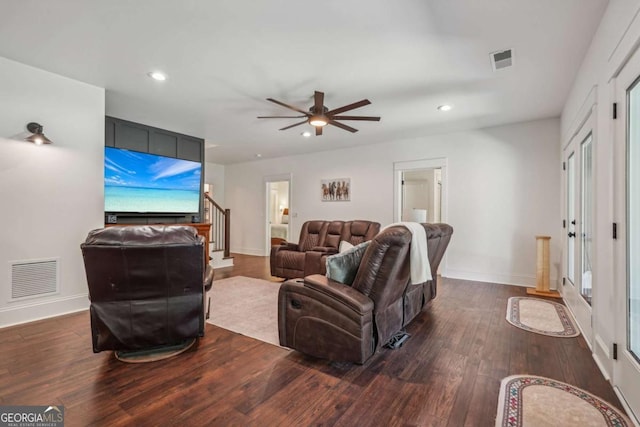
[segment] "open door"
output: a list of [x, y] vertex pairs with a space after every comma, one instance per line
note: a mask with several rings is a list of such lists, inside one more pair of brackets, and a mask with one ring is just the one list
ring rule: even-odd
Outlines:
[[291, 180], [290, 176], [265, 177], [266, 202], [265, 229], [265, 252], [267, 256], [270, 252], [271, 246], [281, 244], [282, 242], [289, 241], [291, 231], [290, 217], [291, 185]]

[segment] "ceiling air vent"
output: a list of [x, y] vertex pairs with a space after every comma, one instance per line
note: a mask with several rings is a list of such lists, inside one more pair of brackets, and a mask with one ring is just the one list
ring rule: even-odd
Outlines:
[[494, 52], [490, 54], [491, 62], [493, 70], [495, 71], [507, 68], [513, 66], [513, 58], [512, 49], [505, 50]]
[[35, 260], [10, 262], [11, 266], [11, 293], [10, 300], [16, 300], [24, 298], [35, 297], [54, 294], [59, 291], [58, 284], [58, 259], [49, 259], [47, 260]]

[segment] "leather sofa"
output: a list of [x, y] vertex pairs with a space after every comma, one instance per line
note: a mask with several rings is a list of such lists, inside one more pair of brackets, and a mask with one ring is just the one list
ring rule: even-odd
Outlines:
[[453, 230], [448, 224], [423, 224], [427, 234], [428, 255], [433, 279], [424, 283], [410, 284], [410, 271], [409, 258], [412, 235], [406, 227], [395, 226], [385, 229], [372, 240], [363, 256], [353, 283], [349, 286], [333, 281], [322, 275], [313, 275], [297, 280], [288, 280], [282, 284], [279, 291], [278, 316], [280, 344], [310, 355], [335, 361], [353, 362], [363, 364], [379, 348], [387, 343], [412, 320], [416, 317], [427, 303], [436, 296], [437, 284], [437, 270], [450, 240]]
[[270, 263], [271, 275], [287, 279], [300, 278], [313, 274], [325, 274], [326, 270], [325, 263], [327, 256], [337, 253], [340, 242], [344, 240], [354, 245], [370, 240], [380, 231], [380, 223], [362, 220], [346, 221], [330, 221], [313, 220], [303, 223], [298, 244], [287, 242], [271, 248]]
[[204, 336], [204, 306], [206, 291], [212, 287], [213, 269], [204, 262], [204, 240], [197, 233], [195, 228], [188, 226], [161, 226], [132, 226], [104, 228], [91, 231], [81, 246], [89, 289], [91, 330], [94, 353], [109, 350], [129, 352], [178, 346], [194, 338]]

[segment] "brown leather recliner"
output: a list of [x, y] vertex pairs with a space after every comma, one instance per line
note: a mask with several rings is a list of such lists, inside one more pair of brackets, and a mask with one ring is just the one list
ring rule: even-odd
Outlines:
[[323, 248], [314, 248], [306, 253], [305, 260], [304, 277], [314, 274], [326, 274], [326, 257], [338, 253], [339, 245], [341, 241], [346, 241], [355, 246], [366, 241], [373, 239], [379, 232], [380, 228], [380, 224], [376, 222], [357, 220], [345, 222], [339, 221], [333, 221], [328, 226]]
[[195, 228], [187, 226], [126, 226], [92, 230], [81, 247], [83, 255], [89, 290], [91, 328], [94, 353], [106, 350], [135, 351], [174, 346], [204, 335], [204, 312], [205, 292], [211, 288], [214, 270], [204, 262], [205, 251], [203, 238], [197, 235]]
[[305, 222], [302, 227], [298, 244], [286, 242], [281, 245], [272, 247], [270, 261], [271, 275], [288, 279], [295, 278], [301, 278], [311, 274], [324, 274], [326, 270], [325, 264], [326, 256], [337, 253], [341, 239], [347, 241], [354, 245], [370, 240], [380, 231], [380, 223], [362, 220], [346, 221], [328, 221], [314, 220]]
[[320, 275], [307, 276], [302, 280], [289, 280], [281, 285], [279, 293], [279, 334], [280, 344], [310, 355], [335, 361], [363, 363], [380, 347], [385, 344], [417, 315], [428, 301], [436, 296], [437, 269], [454, 230], [448, 224], [423, 224], [427, 233], [428, 255], [432, 272], [433, 280], [420, 284], [410, 284], [410, 269], [409, 260], [411, 233], [404, 226], [395, 226], [385, 229], [372, 240], [364, 255], [352, 286], [343, 285]]

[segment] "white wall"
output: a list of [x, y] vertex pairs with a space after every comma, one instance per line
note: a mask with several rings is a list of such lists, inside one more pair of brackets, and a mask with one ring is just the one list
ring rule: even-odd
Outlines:
[[595, 204], [596, 208], [595, 219], [593, 274], [593, 291], [594, 295], [592, 308], [594, 339], [595, 344], [593, 350], [597, 361], [606, 376], [611, 376], [613, 367], [611, 350], [616, 334], [616, 305], [614, 283], [614, 242], [611, 236], [611, 225], [614, 221], [613, 149], [611, 110], [614, 100], [610, 91], [609, 81], [615, 70], [623, 64], [625, 59], [632, 51], [632, 47], [640, 38], [640, 27], [637, 14], [640, 7], [638, 0], [611, 0], [576, 77], [561, 116], [562, 146], [566, 145], [574, 133], [578, 130], [585, 108], [595, 103], [596, 124], [594, 152], [595, 162], [594, 174]]
[[[0, 57], [0, 197], [2, 201], [0, 241], [0, 327], [87, 308], [88, 304], [86, 279], [80, 247], [88, 231], [103, 226], [103, 170], [105, 98], [104, 89], [92, 86], [18, 63]], [[10, 303], [10, 261], [39, 259], [58, 258], [60, 271], [60, 294]], [[55, 143], [51, 145], [39, 146], [20, 140], [27, 135], [25, 125], [33, 120], [44, 126], [44, 133]]]
[[[448, 161], [448, 218], [443, 219], [454, 227], [454, 235], [447, 253], [448, 261], [446, 274], [451, 277], [529, 285], [535, 285], [535, 234], [552, 235], [552, 280], [556, 280], [559, 261], [558, 243], [560, 210], [560, 164], [558, 158], [560, 134], [559, 119], [547, 119], [473, 131], [448, 134], [347, 149], [228, 165], [225, 169], [226, 201], [232, 212], [231, 251], [264, 256], [265, 216], [263, 178], [268, 175], [292, 173], [291, 224], [292, 240], [296, 241], [302, 222], [312, 219], [370, 219], [385, 225], [392, 222], [394, 193], [393, 162], [446, 157]], [[322, 202], [320, 196], [320, 179], [351, 177], [351, 202]]]
[[222, 208], [226, 208], [225, 203], [225, 182], [224, 178], [225, 172], [225, 167], [226, 166], [210, 162], [205, 162], [205, 175], [204, 182], [213, 185], [213, 198]]

